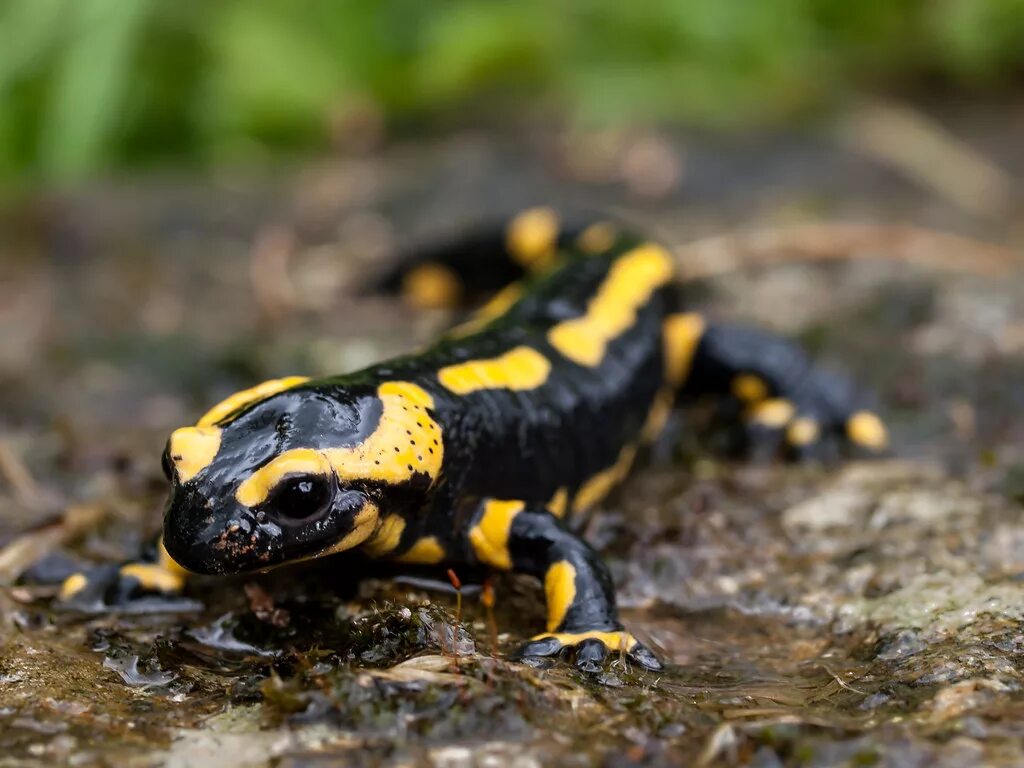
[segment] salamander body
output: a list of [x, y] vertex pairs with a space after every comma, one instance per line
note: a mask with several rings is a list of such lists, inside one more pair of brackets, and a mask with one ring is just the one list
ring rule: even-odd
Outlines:
[[[548, 626], [521, 650], [523, 656], [573, 655], [580, 666], [597, 664], [610, 652], [622, 652], [643, 666], [657, 668], [661, 662], [619, 624], [609, 570], [573, 526], [625, 477], [643, 445], [656, 438], [675, 404], [704, 394], [730, 400], [751, 437], [805, 456], [836, 440], [874, 452], [886, 446], [881, 421], [856, 398], [847, 382], [817, 371], [794, 344], [759, 331], [718, 324], [680, 306], [671, 255], [661, 246], [603, 223], [563, 230], [553, 212], [541, 208], [522, 215], [506, 230], [429, 251], [402, 265], [398, 280], [422, 304], [487, 298], [482, 310], [423, 351], [341, 376], [319, 379], [293, 377], [269, 381], [226, 399], [192, 425], [171, 434], [163, 460], [171, 487], [158, 563], [123, 565], [120, 575], [159, 590], [178, 586], [182, 571], [207, 574], [238, 573], [334, 554], [341, 564], [351, 550], [410, 564], [470, 565], [535, 575], [544, 585]], [[86, 585], [64, 584], [67, 599]]]

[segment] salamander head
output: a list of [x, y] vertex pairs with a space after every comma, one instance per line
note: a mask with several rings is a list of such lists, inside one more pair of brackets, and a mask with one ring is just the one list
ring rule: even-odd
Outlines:
[[384, 426], [384, 404], [376, 392], [309, 385], [304, 380], [278, 380], [237, 395], [212, 410], [196, 426], [178, 429], [171, 436], [162, 462], [172, 488], [164, 520], [164, 544], [172, 558], [187, 570], [199, 573], [232, 573], [262, 569], [294, 560], [314, 557], [359, 546], [377, 530], [381, 503], [387, 499], [386, 487], [355, 461], [369, 439]]

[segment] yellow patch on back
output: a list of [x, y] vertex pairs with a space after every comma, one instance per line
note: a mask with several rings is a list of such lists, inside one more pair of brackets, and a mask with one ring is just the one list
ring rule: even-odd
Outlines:
[[489, 500], [484, 503], [484, 511], [478, 523], [470, 529], [469, 538], [475, 552], [480, 561], [493, 567], [507, 570], [512, 568], [511, 556], [508, 549], [508, 541], [513, 520], [524, 508], [524, 502], [516, 500]]
[[217, 404], [201, 417], [197, 423], [199, 427], [213, 426], [231, 414], [245, 407], [308, 381], [309, 377], [297, 376], [292, 376], [266, 381], [253, 387], [234, 394]]
[[578, 246], [585, 252], [589, 254], [603, 253], [613, 247], [617, 239], [617, 228], [609, 222], [598, 222], [587, 226], [577, 239]]
[[608, 274], [589, 303], [584, 316], [560, 322], [548, 331], [548, 340], [563, 356], [581, 365], [595, 368], [602, 362], [609, 342], [626, 331], [636, 321], [637, 313], [656, 290], [670, 280], [672, 273], [672, 259], [666, 250], [654, 244], [645, 244], [625, 253], [614, 262]]
[[445, 265], [434, 263], [426, 263], [414, 268], [403, 276], [401, 293], [403, 297], [413, 306], [420, 309], [447, 309], [458, 305], [462, 295], [462, 285], [456, 273]]
[[731, 385], [732, 392], [737, 399], [747, 403], [755, 403], [768, 397], [768, 389], [767, 385], [763, 379], [753, 374], [740, 374], [733, 379]]
[[847, 435], [851, 441], [861, 446], [874, 450], [883, 450], [888, 446], [889, 438], [885, 425], [877, 415], [868, 411], [859, 411], [851, 416], [846, 425]]
[[663, 324], [663, 337], [666, 381], [676, 388], [681, 387], [690, 373], [694, 356], [706, 328], [706, 321], [698, 313], [682, 313], [668, 317]]
[[441, 427], [427, 412], [434, 404], [433, 398], [421, 386], [408, 382], [385, 382], [377, 390], [384, 407], [375, 431], [359, 444], [351, 447], [322, 449], [299, 448], [286, 451], [248, 477], [236, 490], [236, 499], [243, 505], [253, 507], [265, 501], [273, 489], [285, 476], [297, 474], [325, 475], [332, 471], [340, 481], [369, 480], [395, 484], [411, 479], [416, 472], [437, 480], [443, 461], [443, 441]]
[[606, 497], [615, 486], [623, 480], [628, 473], [636, 454], [636, 446], [628, 445], [622, 449], [616, 462], [610, 467], [597, 473], [581, 485], [573, 499], [572, 508], [574, 513], [584, 511], [594, 506]]
[[530, 271], [540, 271], [551, 265], [557, 253], [557, 242], [560, 223], [558, 215], [553, 209], [546, 207], [537, 207], [522, 212], [512, 219], [506, 230], [506, 248], [513, 259]]
[[537, 388], [546, 382], [551, 369], [551, 364], [539, 351], [527, 346], [519, 346], [496, 358], [481, 360], [471, 360], [463, 363], [442, 368], [438, 373], [438, 378], [442, 385], [455, 394], [463, 395], [486, 389], [528, 390]]
[[213, 462], [221, 443], [221, 428], [213, 426], [183, 427], [174, 431], [169, 440], [169, 455], [179, 482], [185, 484]]
[[442, 546], [435, 536], [428, 536], [418, 540], [405, 552], [394, 558], [398, 562], [429, 565], [442, 562], [446, 555]]
[[547, 628], [549, 632], [555, 631], [562, 623], [576, 595], [576, 571], [574, 567], [569, 561], [561, 560], [551, 565], [546, 572], [544, 582], [548, 617], [547, 622]]
[[512, 307], [521, 297], [524, 289], [520, 283], [512, 283], [499, 291], [478, 310], [473, 314], [472, 318], [448, 331], [447, 336], [455, 338], [460, 338], [475, 332], [479, 330], [496, 318], [502, 315]]
[[378, 528], [373, 534], [363, 545], [363, 549], [370, 557], [379, 557], [389, 553], [397, 548], [406, 524], [405, 520], [400, 515], [390, 514], [383, 519]]
[[556, 517], [563, 518], [568, 510], [568, 491], [566, 487], [559, 487], [546, 505], [547, 509]]

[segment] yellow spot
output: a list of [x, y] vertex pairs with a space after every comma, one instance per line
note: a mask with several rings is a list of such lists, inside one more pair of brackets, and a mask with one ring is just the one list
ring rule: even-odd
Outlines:
[[253, 507], [267, 500], [274, 488], [286, 477], [298, 475], [311, 475], [328, 476], [332, 468], [323, 452], [308, 448], [302, 448], [286, 451], [253, 473], [240, 484], [235, 494], [237, 501], [244, 506]]
[[675, 400], [675, 394], [673, 389], [666, 387], [659, 390], [649, 411], [641, 432], [641, 441], [648, 444], [656, 440], [664, 428], [671, 413]]
[[182, 427], [172, 433], [169, 443], [169, 455], [180, 483], [186, 483], [211, 464], [219, 449], [221, 441], [221, 429], [213, 426]]
[[786, 426], [791, 420], [795, 413], [795, 406], [789, 401], [778, 397], [760, 402], [750, 410], [749, 417], [752, 422], [765, 427], [776, 429]]
[[427, 263], [414, 268], [404, 275], [402, 283], [402, 294], [412, 306], [421, 309], [444, 309], [458, 306], [462, 293], [462, 286], [456, 273], [451, 269], [441, 264]]
[[309, 380], [308, 377], [295, 376], [266, 381], [254, 387], [235, 393], [213, 407], [196, 424], [201, 427], [212, 426], [220, 422], [233, 413], [243, 408], [265, 399], [273, 395], [302, 384]]
[[740, 374], [733, 379], [731, 387], [733, 394], [740, 400], [747, 403], [754, 403], [765, 399], [768, 395], [768, 389], [764, 380], [757, 376], [752, 374]]
[[539, 352], [529, 346], [520, 346], [498, 357], [484, 360], [471, 360], [467, 362], [442, 368], [438, 373], [438, 378], [442, 385], [456, 394], [463, 395], [486, 389], [527, 390], [537, 388], [546, 382], [551, 368], [550, 362]]
[[512, 283], [497, 293], [476, 312], [471, 319], [448, 331], [447, 335], [456, 338], [460, 338], [475, 332], [506, 312], [522, 297], [523, 289], [521, 283]]
[[613, 488], [625, 478], [631, 466], [636, 453], [636, 447], [627, 445], [622, 450], [614, 465], [594, 475], [581, 485], [574, 498], [572, 504], [572, 512], [580, 512], [590, 508], [604, 499]]
[[573, 565], [564, 559], [551, 565], [546, 572], [544, 581], [548, 616], [547, 623], [547, 628], [550, 633], [556, 630], [561, 624], [576, 595], [576, 587], [575, 583], [576, 571]]
[[380, 420], [374, 432], [357, 446], [319, 450], [299, 448], [286, 451], [248, 477], [236, 490], [236, 499], [245, 506], [253, 507], [265, 501], [273, 489], [286, 475], [313, 474], [325, 475], [332, 471], [340, 481], [370, 480], [396, 484], [411, 479], [415, 473], [421, 473], [435, 481], [439, 475], [443, 460], [443, 441], [441, 427], [427, 412], [435, 404], [432, 398], [421, 386], [407, 382], [386, 382], [377, 389], [383, 404]]
[[847, 422], [846, 429], [849, 439], [859, 445], [875, 450], [884, 450], [888, 445], [889, 439], [885, 425], [876, 414], [866, 411], [859, 411], [852, 415]]
[[803, 416], [795, 419], [790, 423], [787, 429], [787, 440], [790, 445], [800, 447], [812, 444], [817, 441], [820, 435], [820, 427], [817, 421], [809, 417]]
[[137, 580], [142, 588], [146, 590], [168, 593], [178, 593], [184, 588], [185, 578], [182, 574], [166, 569], [159, 564], [143, 563], [129, 563], [120, 568], [120, 576], [133, 578]]
[[608, 343], [624, 332], [635, 322], [638, 311], [649, 299], [655, 290], [670, 280], [672, 273], [672, 262], [668, 253], [661, 247], [653, 244], [645, 244], [625, 253], [615, 261], [606, 277], [589, 303], [584, 316], [560, 322], [548, 330], [548, 340], [563, 356], [581, 365], [596, 367], [602, 362]]
[[368, 540], [363, 544], [363, 550], [372, 557], [379, 557], [395, 550], [398, 546], [406, 524], [404, 519], [398, 515], [391, 514], [385, 517], [378, 528]]
[[538, 207], [524, 211], [516, 216], [509, 224], [506, 233], [506, 247], [510, 255], [521, 265], [531, 271], [540, 271], [550, 266], [556, 256], [558, 235], [560, 222], [557, 214], [552, 208]]
[[577, 239], [578, 246], [586, 253], [593, 254], [604, 252], [613, 247], [617, 239], [617, 230], [613, 224], [606, 222], [598, 222], [587, 226]]
[[568, 508], [568, 492], [566, 487], [559, 487], [548, 502], [546, 506], [549, 511], [556, 517], [561, 518], [565, 516]]
[[437, 564], [444, 560], [445, 552], [437, 538], [433, 536], [428, 536], [417, 541], [405, 552], [394, 559], [399, 562], [415, 564]]
[[378, 526], [379, 520], [379, 509], [373, 502], [366, 502], [363, 507], [354, 517], [352, 530], [335, 543], [312, 556], [313, 558], [325, 556], [349, 550], [366, 542], [374, 533]]
[[706, 328], [706, 323], [700, 315], [695, 313], [683, 313], [669, 316], [663, 324], [663, 337], [666, 381], [677, 388], [681, 386], [689, 375], [695, 353]]
[[561, 633], [549, 632], [532, 637], [532, 641], [554, 638], [564, 646], [573, 646], [589, 639], [596, 639], [600, 641], [611, 651], [618, 651], [629, 652], [639, 643], [631, 634], [624, 631], [607, 631], [593, 630], [579, 633]]
[[512, 568], [511, 556], [508, 549], [508, 541], [513, 520], [523, 509], [525, 505], [522, 501], [487, 500], [484, 504], [484, 511], [479, 522], [469, 531], [469, 539], [479, 560], [484, 563], [493, 567], [507, 570]]
[[67, 577], [62, 584], [59, 594], [59, 599], [63, 601], [69, 600], [88, 586], [88, 579], [83, 573], [76, 573]]

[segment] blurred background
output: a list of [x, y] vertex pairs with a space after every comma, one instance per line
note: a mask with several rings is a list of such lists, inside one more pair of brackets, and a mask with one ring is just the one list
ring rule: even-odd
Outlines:
[[1019, 0], [864, 0], [854, 3], [811, 0], [622, 3], [606, 0], [571, 3], [395, 0], [223, 2], [139, 0], [5, 0], [0, 6], [0, 172], [8, 182], [32, 185], [148, 168], [216, 168], [282, 161], [334, 151], [365, 151], [385, 142], [466, 127], [553, 121], [582, 130], [673, 124], [745, 133], [782, 125], [804, 125], [834, 115], [868, 95], [964, 98], [1013, 98], [1018, 96], [1024, 59], [1024, 4]]

